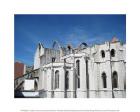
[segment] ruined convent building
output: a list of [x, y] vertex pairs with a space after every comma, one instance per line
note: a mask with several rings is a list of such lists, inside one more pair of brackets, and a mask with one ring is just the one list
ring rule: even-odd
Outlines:
[[[34, 81], [34, 89], [35, 91], [44, 90], [47, 98], [125, 98], [126, 96], [126, 45], [121, 43], [118, 39], [114, 37], [112, 41], [97, 45], [89, 46], [85, 43], [81, 43], [77, 48], [74, 48], [70, 45], [65, 46], [67, 47], [63, 47], [56, 41], [54, 42], [52, 48], [46, 48], [40, 43], [38, 44], [34, 57], [34, 70], [38, 70], [36, 77], [34, 77], [30, 78]], [[28, 78], [24, 83], [25, 88], [23, 89], [28, 90], [29, 85]]]

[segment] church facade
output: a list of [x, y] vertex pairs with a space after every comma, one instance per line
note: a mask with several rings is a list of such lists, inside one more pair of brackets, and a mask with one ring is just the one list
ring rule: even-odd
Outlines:
[[[74, 48], [70, 45], [65, 46], [67, 47], [63, 47], [56, 41], [54, 42], [52, 48], [46, 48], [40, 43], [38, 44], [34, 57], [34, 70], [38, 69], [39, 71], [34, 79], [33, 77], [32, 79], [36, 85], [34, 89], [36, 91], [40, 90], [44, 90], [47, 98], [125, 98], [126, 96], [126, 45], [117, 40], [119, 39], [113, 38], [111, 42], [106, 42], [102, 44], [97, 45], [89, 46], [85, 43], [81, 43], [77, 48]], [[25, 80], [24, 85], [27, 86], [23, 88], [25, 88], [29, 87], [28, 86], [26, 79]]]

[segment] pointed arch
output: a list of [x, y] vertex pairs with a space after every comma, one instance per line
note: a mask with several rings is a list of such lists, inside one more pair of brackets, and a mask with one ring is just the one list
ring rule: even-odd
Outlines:
[[79, 45], [79, 50], [84, 49], [88, 47], [87, 43], [84, 42]]
[[115, 57], [115, 49], [111, 49], [111, 55], [110, 53], [111, 57]]
[[112, 88], [118, 88], [118, 75], [116, 71], [114, 71], [112, 75]]
[[61, 50], [61, 46], [58, 41], [54, 41], [52, 47], [53, 49], [57, 49], [54, 47], [58, 47], [59, 50]]
[[102, 75], [102, 80], [103, 88], [107, 88], [107, 80], [106, 79], [107, 77], [105, 72], [103, 72]]
[[103, 50], [101, 50], [101, 54], [102, 58], [105, 58], [105, 51]]
[[57, 69], [55, 72], [55, 89], [58, 89], [59, 87], [59, 71]]

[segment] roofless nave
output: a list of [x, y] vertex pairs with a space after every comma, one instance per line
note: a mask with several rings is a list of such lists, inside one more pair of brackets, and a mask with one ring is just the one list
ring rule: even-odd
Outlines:
[[[56, 40], [53, 44], [53, 48], [45, 48], [40, 42], [38, 45], [34, 57], [34, 69], [31, 73], [27, 74], [22, 77], [15, 79], [15, 89], [16, 97], [20, 97], [22, 95], [22, 97], [35, 97], [58, 98], [126, 98], [126, 49], [125, 44], [122, 44], [117, 38], [113, 38], [111, 42], [105, 42], [104, 44], [89, 46], [85, 43], [80, 44], [77, 48], [73, 48], [71, 45], [67, 45], [67, 47], [62, 47]], [[20, 96], [19, 95], [20, 92]]]

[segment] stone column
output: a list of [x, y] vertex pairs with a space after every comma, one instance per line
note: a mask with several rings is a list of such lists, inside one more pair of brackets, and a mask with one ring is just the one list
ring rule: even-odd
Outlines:
[[93, 87], [94, 83], [93, 78], [94, 80], [93, 75], [93, 70], [94, 68], [91, 60], [87, 61], [89, 62], [88, 65], [89, 69], [88, 67], [89, 72], [88, 70], [89, 76], [89, 97], [92, 97]]
[[45, 72], [43, 68], [42, 70], [42, 89], [44, 89], [44, 73], [45, 75], [44, 71]]
[[87, 85], [86, 80], [86, 61], [84, 55], [80, 60], [80, 89], [78, 89], [77, 93], [77, 97], [79, 97], [83, 98], [87, 97], [87, 87], [86, 83]]
[[69, 71], [69, 89], [71, 93], [70, 95], [72, 99], [73, 98], [75, 97], [75, 79], [74, 68], [70, 68], [72, 69]]
[[39, 83], [38, 87], [39, 85], [39, 90], [42, 90], [43, 89], [44, 77], [44, 73], [42, 67], [40, 70]]
[[51, 96], [53, 99], [54, 95], [55, 83], [55, 75], [53, 66], [52, 64], [51, 71]]
[[52, 97], [52, 70], [53, 69], [49, 68], [47, 70], [47, 97], [50, 98]]
[[48, 69], [44, 68], [44, 90], [47, 90], [47, 70]]
[[59, 81], [60, 87], [59, 87], [61, 92], [60, 93], [60, 97], [63, 98], [64, 98], [65, 94], [65, 67], [63, 65], [60, 70], [60, 80]]

